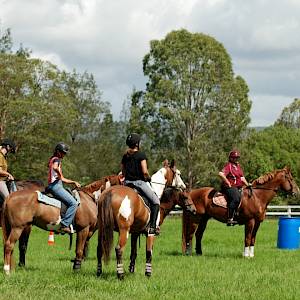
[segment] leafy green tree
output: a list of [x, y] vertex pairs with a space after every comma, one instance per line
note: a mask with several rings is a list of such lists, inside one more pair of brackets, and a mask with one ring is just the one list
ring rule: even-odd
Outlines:
[[178, 161], [187, 171], [187, 178], [190, 185], [207, 183], [212, 171], [215, 175], [224, 155], [224, 151], [228, 152], [232, 146], [239, 142], [250, 120], [249, 115], [251, 103], [248, 97], [248, 88], [244, 80], [239, 76], [234, 76], [231, 60], [223, 45], [211, 37], [200, 33], [191, 33], [184, 29], [170, 32], [164, 39], [151, 41], [149, 53], [145, 55], [143, 62], [144, 75], [149, 77], [145, 92], [134, 93], [132, 100], [132, 108], [131, 123], [141, 123], [144, 131], [152, 142], [149, 148], [153, 151], [159, 150], [153, 155], [161, 158], [161, 153], [169, 153], [176, 157]]
[[282, 125], [289, 128], [300, 128], [300, 100], [299, 98], [295, 98], [294, 100], [289, 106], [285, 107], [281, 113], [280, 117], [278, 119], [275, 123], [275, 124], [280, 125]]

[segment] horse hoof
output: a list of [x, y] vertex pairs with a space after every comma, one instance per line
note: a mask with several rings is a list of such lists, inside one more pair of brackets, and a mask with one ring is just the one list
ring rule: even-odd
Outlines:
[[22, 268], [25, 267], [25, 263], [19, 263], [18, 266]]
[[150, 277], [152, 276], [152, 273], [150, 272], [145, 272], [145, 276]]
[[130, 265], [129, 267], [129, 271], [130, 273], [134, 273], [135, 271], [135, 266], [134, 265]]
[[124, 273], [118, 273], [117, 276], [119, 280], [123, 280], [124, 278]]
[[98, 270], [97, 273], [97, 277], [100, 277], [102, 273], [102, 270]]

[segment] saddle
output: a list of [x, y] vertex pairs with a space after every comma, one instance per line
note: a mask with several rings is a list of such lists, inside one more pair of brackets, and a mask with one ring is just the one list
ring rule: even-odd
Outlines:
[[129, 183], [128, 185], [127, 183], [127, 186], [134, 190], [138, 195], [140, 199], [144, 205], [149, 211], [150, 213], [150, 207], [151, 207], [149, 202], [147, 198], [144, 196], [142, 191], [137, 188], [133, 184]]
[[[226, 196], [222, 193], [218, 191], [214, 190], [211, 192], [213, 192], [212, 197], [212, 201], [214, 205], [222, 207], [227, 209], [227, 203]], [[239, 206], [238, 204], [238, 209], [240, 208], [242, 200], [242, 197], [240, 197]]]

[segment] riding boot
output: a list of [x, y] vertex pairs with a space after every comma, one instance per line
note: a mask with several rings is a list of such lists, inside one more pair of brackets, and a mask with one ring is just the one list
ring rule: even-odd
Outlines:
[[157, 204], [153, 205], [152, 205], [150, 209], [151, 211], [150, 219], [149, 224], [150, 225], [149, 228], [148, 235], [159, 235], [159, 230], [156, 225], [159, 212], [160, 206]]
[[234, 217], [235, 209], [229, 207], [228, 210], [228, 215], [227, 226], [232, 226], [236, 224], [237, 224], [237, 222], [235, 219], [234, 221]]

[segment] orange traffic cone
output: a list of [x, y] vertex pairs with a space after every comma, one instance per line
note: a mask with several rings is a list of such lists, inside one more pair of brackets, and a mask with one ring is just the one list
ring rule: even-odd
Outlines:
[[52, 231], [49, 232], [48, 241], [48, 245], [54, 245], [54, 232]]

